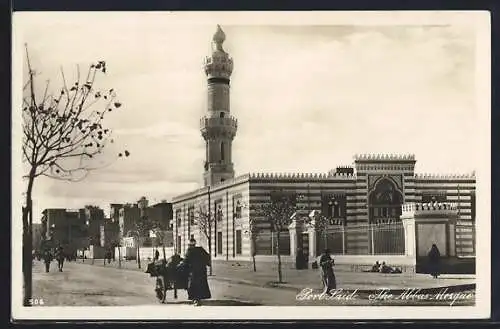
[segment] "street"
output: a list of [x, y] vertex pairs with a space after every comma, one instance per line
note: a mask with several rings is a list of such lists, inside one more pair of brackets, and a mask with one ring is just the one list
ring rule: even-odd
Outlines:
[[[44, 306], [119, 306], [142, 305], [159, 305], [154, 292], [155, 278], [149, 276], [141, 271], [128, 270], [69, 262], [65, 263], [64, 272], [58, 272], [56, 264], [52, 262], [50, 273], [45, 273], [43, 263], [35, 261], [33, 271], [33, 298], [35, 302]], [[203, 305], [214, 306], [237, 306], [270, 305], [274, 306], [297, 305], [317, 306], [322, 305], [438, 305], [449, 306], [452, 299], [456, 299], [452, 305], [473, 305], [475, 297], [474, 291], [463, 291], [461, 295], [449, 296], [438, 295], [426, 296], [417, 291], [409, 291], [402, 299], [395, 295], [391, 297], [388, 292], [374, 296], [362, 291], [341, 291], [333, 298], [327, 300], [315, 298], [314, 294], [320, 293], [316, 290], [305, 293], [299, 289], [286, 289], [248, 284], [219, 279], [215, 276], [208, 279], [212, 295], [212, 299], [204, 301]], [[189, 304], [186, 291], [182, 290], [178, 292], [178, 300], [173, 299], [173, 292], [169, 291], [167, 295], [167, 304]]]
[[[69, 262], [64, 264], [64, 272], [58, 272], [55, 263], [51, 263], [51, 270], [48, 274], [44, 272], [43, 263], [34, 261], [33, 274], [33, 299], [43, 299], [44, 306], [117, 306], [158, 304], [154, 292], [155, 278], [139, 271], [120, 270], [115, 268], [86, 265]], [[203, 303], [207, 305], [218, 305], [222, 306], [241, 305], [245, 306], [262, 304], [273, 305], [289, 305], [294, 303], [296, 294], [292, 291], [268, 288], [261, 288], [249, 285], [228, 283], [210, 279], [209, 283], [211, 289], [212, 299]], [[174, 301], [172, 290], [167, 293], [167, 303], [188, 303], [186, 290], [179, 290], [178, 299]], [[273, 293], [269, 293], [270, 289]]]

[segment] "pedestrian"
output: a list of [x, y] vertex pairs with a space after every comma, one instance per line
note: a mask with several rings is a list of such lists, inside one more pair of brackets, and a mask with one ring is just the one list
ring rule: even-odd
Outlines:
[[200, 301], [204, 299], [211, 299], [211, 294], [208, 283], [207, 274], [207, 268], [210, 264], [210, 256], [204, 248], [200, 246], [196, 246], [196, 241], [193, 237], [190, 241], [185, 257], [182, 263], [188, 273], [188, 285], [187, 289], [188, 295], [188, 299], [193, 301], [193, 305], [197, 306], [201, 305]]
[[160, 255], [158, 250], [156, 248], [155, 253], [154, 259], [155, 261], [159, 259]]
[[336, 280], [333, 268], [334, 264], [334, 260], [331, 256], [329, 249], [325, 249], [321, 255], [319, 260], [319, 264], [321, 269], [321, 276], [324, 288], [323, 293], [330, 295], [334, 292], [332, 290], [336, 289]]
[[58, 263], [58, 266], [59, 272], [62, 272], [64, 261], [65, 256], [64, 253], [63, 247], [60, 245], [59, 245], [56, 250], [56, 259]]
[[433, 244], [428, 254], [429, 273], [430, 273], [433, 278], [437, 278], [440, 274], [440, 253], [438, 247], [434, 244]]
[[49, 249], [45, 249], [42, 256], [45, 264], [45, 271], [48, 273], [50, 269], [50, 263], [51, 263], [53, 259], [52, 254]]

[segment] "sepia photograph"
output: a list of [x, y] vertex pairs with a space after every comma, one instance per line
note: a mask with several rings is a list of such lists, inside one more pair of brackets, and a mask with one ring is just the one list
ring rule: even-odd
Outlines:
[[486, 318], [490, 317], [490, 177], [490, 16], [488, 12], [460, 11], [381, 12], [15, 12], [13, 16], [12, 203], [12, 318], [16, 320], [279, 319], [395, 319]]

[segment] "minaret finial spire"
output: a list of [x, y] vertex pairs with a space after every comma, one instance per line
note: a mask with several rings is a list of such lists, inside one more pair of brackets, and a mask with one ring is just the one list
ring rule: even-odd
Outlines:
[[215, 45], [216, 49], [216, 50], [223, 51], [223, 49], [222, 45], [226, 38], [226, 36], [220, 25], [217, 25], [217, 30], [214, 35], [213, 37], [213, 41]]

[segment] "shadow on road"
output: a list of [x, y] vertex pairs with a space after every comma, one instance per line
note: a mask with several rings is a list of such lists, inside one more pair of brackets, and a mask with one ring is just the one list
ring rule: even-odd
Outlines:
[[[242, 301], [236, 300], [204, 300], [206, 301], [202, 301], [201, 305], [204, 306], [258, 306], [262, 305], [262, 304], [251, 302]], [[164, 305], [170, 305], [174, 304], [179, 305], [189, 305], [193, 303], [190, 301], [169, 301]]]

